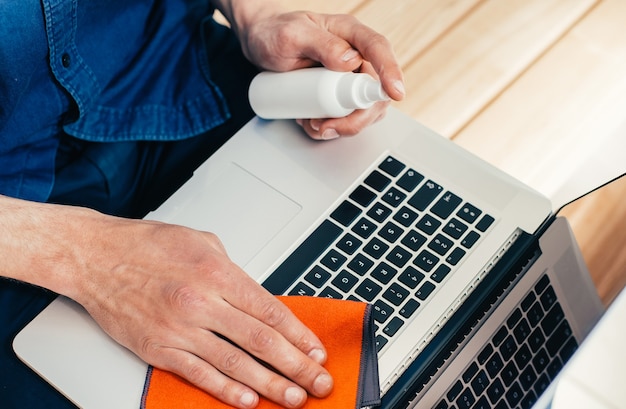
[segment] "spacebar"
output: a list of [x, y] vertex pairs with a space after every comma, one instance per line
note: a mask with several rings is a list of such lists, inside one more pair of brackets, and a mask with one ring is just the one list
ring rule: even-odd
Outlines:
[[261, 284], [274, 295], [282, 295], [334, 241], [341, 234], [342, 229], [330, 221], [326, 219], [322, 224], [315, 229], [304, 242], [302, 242], [290, 256]]

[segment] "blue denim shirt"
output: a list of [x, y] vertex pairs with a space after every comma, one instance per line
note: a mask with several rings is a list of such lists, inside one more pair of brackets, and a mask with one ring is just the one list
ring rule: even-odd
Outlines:
[[204, 132], [224, 122], [229, 114], [219, 90], [211, 83], [201, 26], [210, 23], [213, 9], [208, 0], [23, 0], [6, 3], [0, 9], [0, 194], [40, 201], [46, 201], [54, 182], [54, 164], [59, 135], [65, 133], [84, 140], [102, 142], [137, 140], [179, 140]]

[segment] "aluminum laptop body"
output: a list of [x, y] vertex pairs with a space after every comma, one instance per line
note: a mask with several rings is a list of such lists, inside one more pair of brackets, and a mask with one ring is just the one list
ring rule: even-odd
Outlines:
[[[279, 288], [286, 293], [298, 293], [298, 282], [274, 275], [304, 244], [308, 235], [317, 231], [322, 224], [337, 224], [336, 208], [346, 202], [354, 204], [354, 194], [372, 173], [384, 173], [380, 168], [391, 156], [405, 166], [399, 174], [387, 177], [395, 184], [408, 173], [424, 176], [414, 190], [440, 185], [440, 191], [428, 209], [451, 198], [460, 200], [457, 208], [437, 227], [434, 236], [447, 237], [442, 230], [456, 224], [464, 214], [477, 217], [463, 234], [474, 230], [486, 214], [492, 219], [468, 250], [462, 242], [465, 236], [450, 245], [456, 249], [437, 258], [443, 264], [454, 264], [448, 275], [435, 280], [423, 274], [433, 287], [411, 317], [405, 320], [379, 352], [380, 381], [385, 404], [392, 408], [408, 396], [405, 384], [417, 382], [412, 365], [428, 368], [440, 354], [429, 349], [443, 332], [450, 336], [449, 328], [468, 301], [482, 303], [470, 297], [479, 289], [481, 294], [494, 288], [482, 289], [481, 284], [491, 283], [519, 259], [551, 224], [554, 218], [550, 200], [394, 109], [390, 109], [385, 119], [365, 130], [356, 137], [324, 142], [310, 141], [293, 121], [265, 121], [255, 118], [205, 162], [188, 182], [147, 218], [214, 232], [222, 239], [231, 258], [259, 282], [271, 289]], [[60, 296], [16, 337], [14, 348], [21, 359], [77, 405], [87, 408], [139, 408], [147, 365], [106, 336], [80, 306]], [[318, 249], [313, 264], [332, 270], [328, 249]], [[357, 238], [361, 221], [370, 218], [365, 209], [345, 229]], [[374, 201], [393, 209], [384, 197], [389, 191], [365, 188], [375, 193]], [[351, 291], [349, 297], [360, 298], [355, 289], [368, 290], [364, 277], [356, 277], [361, 281]], [[419, 270], [420, 247], [406, 266]], [[350, 255], [336, 251], [347, 258], [337, 270], [350, 272]], [[405, 192], [404, 202], [394, 204], [402, 209], [413, 196], [413, 192]], [[435, 239], [429, 236], [428, 254], [441, 250], [441, 242], [434, 251], [430, 246]], [[589, 327], [589, 317], [584, 315], [581, 334]], [[429, 209], [417, 211], [419, 224]], [[325, 283], [318, 292], [338, 289]], [[390, 244], [386, 261], [398, 244]], [[421, 290], [408, 287], [412, 298]], [[380, 331], [383, 336], [388, 327], [383, 324]], [[451, 252], [464, 257], [451, 259]], [[411, 223], [409, 231], [420, 230]], [[346, 236], [340, 232], [337, 242]], [[404, 193], [399, 187], [393, 193]], [[391, 287], [382, 289], [388, 295]], [[431, 358], [421, 361], [428, 354]]]

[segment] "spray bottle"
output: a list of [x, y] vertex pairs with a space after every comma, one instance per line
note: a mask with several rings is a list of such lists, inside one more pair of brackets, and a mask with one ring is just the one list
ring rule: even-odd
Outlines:
[[321, 67], [315, 67], [286, 72], [263, 72], [257, 75], [252, 81], [249, 88], [249, 101], [254, 112], [260, 117], [266, 119], [292, 119], [337, 118], [346, 116], [358, 109], [367, 109], [377, 102], [390, 99], [382, 88], [381, 83], [365, 73], [343, 72], [332, 71]]

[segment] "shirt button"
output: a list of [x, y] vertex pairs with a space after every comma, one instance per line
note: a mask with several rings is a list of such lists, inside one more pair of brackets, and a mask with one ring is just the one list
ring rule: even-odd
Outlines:
[[64, 53], [62, 56], [61, 60], [63, 67], [68, 68], [71, 64], [71, 59], [69, 54], [68, 53]]

